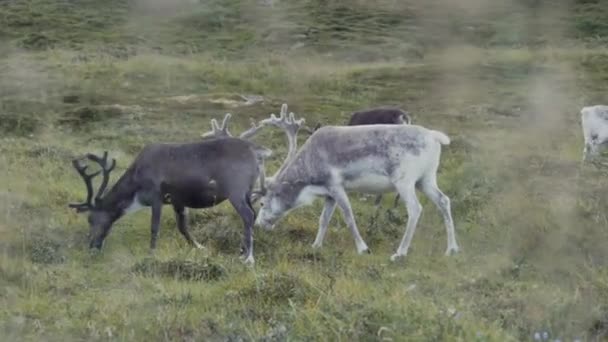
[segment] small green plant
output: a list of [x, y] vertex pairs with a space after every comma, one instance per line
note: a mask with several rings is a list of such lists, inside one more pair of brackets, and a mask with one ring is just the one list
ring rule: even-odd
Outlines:
[[216, 280], [226, 275], [226, 271], [224, 267], [211, 261], [203, 262], [199, 262], [184, 260], [176, 260], [162, 261], [151, 259], [147, 259], [138, 263], [133, 266], [133, 272], [146, 276], [155, 276], [175, 278], [179, 280], [200, 281], [211, 281]]

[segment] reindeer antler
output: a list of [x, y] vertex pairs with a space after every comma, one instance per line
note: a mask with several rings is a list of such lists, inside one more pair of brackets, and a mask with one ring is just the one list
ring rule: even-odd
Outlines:
[[[73, 166], [82, 178], [85, 183], [87, 191], [87, 197], [85, 202], [77, 204], [72, 203], [68, 206], [77, 210], [77, 212], [83, 212], [95, 208], [103, 194], [108, 184], [110, 172], [115, 168], [116, 163], [115, 159], [112, 159], [111, 163], [108, 167], [108, 152], [105, 151], [102, 158], [93, 154], [88, 153], [83, 157], [75, 159], [72, 162]], [[101, 170], [90, 174], [86, 173], [88, 166], [81, 164], [81, 161], [85, 158], [95, 162], [101, 166]], [[101, 173], [103, 173], [103, 177], [102, 182], [95, 196], [92, 183], [93, 178]], [[93, 197], [95, 197], [95, 201], [93, 203]]]
[[211, 124], [212, 130], [208, 132], [201, 134], [201, 137], [205, 138], [210, 137], [217, 137], [215, 138], [224, 137], [232, 137], [231, 133], [228, 130], [228, 123], [231, 118], [232, 114], [230, 113], [226, 113], [223, 119], [221, 127], [215, 118], [211, 120]]
[[256, 124], [255, 120], [251, 119], [251, 128], [246, 131], [242, 132], [239, 136], [239, 138], [244, 139], [248, 139], [252, 137], [257, 134], [259, 130], [263, 128], [266, 124], [262, 122], [259, 123], [261, 124]]
[[287, 135], [289, 147], [288, 154], [284, 164], [294, 156], [297, 151], [297, 134], [300, 129], [305, 124], [305, 119], [303, 118], [296, 120], [294, 112], [290, 112], [288, 117], [287, 114], [287, 104], [283, 104], [281, 108], [280, 116], [278, 119], [274, 113], [272, 113], [270, 118], [261, 121], [261, 124], [266, 124], [275, 126], [280, 128], [284, 130], [286, 135]]
[[100, 165], [102, 174], [102, 181], [95, 197], [96, 203], [100, 199], [105, 191], [108, 184], [110, 172], [115, 168], [116, 164], [116, 160], [112, 158], [111, 164], [108, 166], [107, 160], [108, 156], [108, 152], [104, 150], [103, 158], [87, 152], [86, 156], [89, 160], [93, 161]]
[[80, 164], [81, 159], [75, 159], [71, 161], [73, 166], [82, 178], [84, 180], [87, 191], [86, 201], [82, 203], [71, 203], [68, 205], [70, 208], [74, 208], [78, 212], [83, 212], [91, 209], [95, 206], [92, 201], [94, 195], [93, 190], [92, 179], [96, 176], [101, 173], [101, 170], [91, 174], [86, 173], [88, 166], [84, 165], [84, 166]]
[[[300, 128], [311, 134], [321, 125], [319, 124], [313, 130], [306, 126], [304, 118], [297, 119], [293, 112], [287, 113], [287, 104], [282, 104], [280, 115], [278, 118], [273, 112], [269, 118], [262, 120], [258, 123], [251, 119], [251, 128], [241, 133], [239, 138], [248, 140], [258, 133], [264, 126], [271, 125], [280, 128], [284, 130], [288, 140], [289, 148], [287, 155], [282, 165], [275, 175], [279, 173], [285, 166], [295, 155], [297, 151], [297, 135]], [[212, 131], [200, 135], [204, 138], [213, 137], [231, 137], [232, 135], [228, 132], [227, 125], [231, 115], [229, 113], [225, 115], [221, 128], [218, 124], [216, 119], [211, 120]], [[264, 175], [261, 178], [261, 192], [265, 192], [264, 181]], [[261, 160], [259, 162], [263, 170], [264, 158], [260, 156]], [[270, 183], [274, 176], [265, 179]]]

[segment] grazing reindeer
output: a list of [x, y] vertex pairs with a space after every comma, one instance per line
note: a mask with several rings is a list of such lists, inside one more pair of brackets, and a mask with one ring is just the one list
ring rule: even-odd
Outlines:
[[446, 255], [457, 252], [459, 248], [456, 241], [449, 199], [437, 186], [436, 175], [440, 160], [441, 146], [449, 144], [450, 140], [445, 134], [419, 126], [409, 125], [366, 125], [362, 126], [326, 126], [312, 134], [292, 159], [287, 160], [268, 187], [268, 191], [262, 200], [262, 206], [258, 213], [256, 224], [271, 230], [277, 221], [288, 212], [300, 206], [311, 204], [316, 197], [325, 197], [325, 202], [313, 248], [321, 247], [332, 215], [338, 205], [355, 241], [357, 253], [368, 252], [368, 247], [359, 234], [351, 206], [347, 194], [347, 190], [379, 194], [396, 190], [404, 200], [408, 211], [408, 217], [405, 234], [391, 261], [407, 254], [422, 209], [416, 195], [416, 187], [420, 188], [434, 203], [442, 213], [447, 233], [447, 246]]
[[[398, 108], [384, 107], [375, 108], [357, 111], [352, 113], [347, 126], [373, 125], [384, 124], [403, 124], [410, 125], [412, 121], [409, 113]], [[375, 209], [370, 221], [373, 223], [378, 216], [383, 195], [378, 193], [374, 202]], [[393, 212], [397, 207], [399, 203], [400, 195], [397, 193], [394, 200], [392, 208], [387, 211], [389, 218], [393, 220], [395, 219], [395, 215]], [[321, 127], [320, 123], [314, 127], [313, 132], [317, 130]]]
[[[90, 239], [90, 248], [100, 249], [114, 222], [126, 214], [133, 212], [144, 207], [152, 207], [150, 249], [154, 250], [156, 246], [163, 204], [172, 204], [176, 217], [177, 227], [186, 240], [198, 248], [202, 246], [191, 237], [186, 224], [186, 208], [208, 208], [219, 204], [227, 199], [242, 218], [244, 226], [244, 243], [243, 254], [246, 263], [254, 263], [252, 230], [256, 214], [251, 202], [254, 185], [261, 172], [258, 159], [270, 156], [271, 151], [243, 139], [227, 137], [222, 139], [209, 139], [192, 143], [158, 144], [147, 145], [109, 191], [104, 194], [109, 179], [109, 175], [115, 165], [115, 160], [108, 164], [106, 151], [102, 158], [89, 153], [83, 158], [73, 160], [73, 165], [84, 181], [87, 189], [87, 198], [85, 203], [68, 205], [80, 212], [89, 211]], [[87, 167], [81, 164], [82, 159], [88, 159], [100, 165], [102, 171], [86, 174]], [[102, 182], [96, 194], [93, 193], [92, 179], [101, 173], [103, 177]], [[257, 131], [258, 127], [254, 127], [250, 130], [240, 136], [249, 136]]]
[[581, 121], [584, 138], [583, 162], [592, 160], [599, 155], [600, 147], [608, 142], [608, 106], [600, 105], [592, 106], [583, 107], [580, 112], [581, 116]]

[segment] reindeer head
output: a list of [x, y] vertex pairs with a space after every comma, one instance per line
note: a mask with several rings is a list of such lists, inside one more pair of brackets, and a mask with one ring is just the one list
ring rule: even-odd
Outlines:
[[[73, 159], [72, 164], [84, 181], [87, 191], [87, 197], [85, 202], [76, 204], [69, 204], [69, 207], [75, 209], [77, 213], [88, 212], [88, 219], [90, 230], [89, 236], [90, 240], [89, 247], [100, 249], [104, 239], [112, 225], [120, 216], [120, 212], [104, 208], [102, 197], [107, 187], [110, 173], [114, 168], [116, 163], [114, 158], [108, 166], [108, 152], [105, 151], [102, 158], [88, 152], [83, 158]], [[86, 172], [88, 166], [81, 164], [83, 159], [88, 159], [100, 165], [101, 170], [88, 174]], [[94, 194], [92, 182], [93, 178], [102, 173], [102, 181], [98, 189], [96, 194]]]
[[268, 188], [261, 201], [261, 207], [256, 218], [256, 225], [268, 230], [272, 230], [277, 222], [289, 212], [303, 205], [308, 204], [314, 200], [313, 196], [308, 196], [312, 193], [305, 189], [305, 184], [301, 183], [273, 182], [268, 185]]

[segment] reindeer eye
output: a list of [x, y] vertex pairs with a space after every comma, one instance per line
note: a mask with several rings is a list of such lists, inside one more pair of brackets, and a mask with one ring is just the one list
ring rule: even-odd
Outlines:
[[591, 139], [595, 141], [598, 140], [598, 134], [592, 134], [591, 137]]

